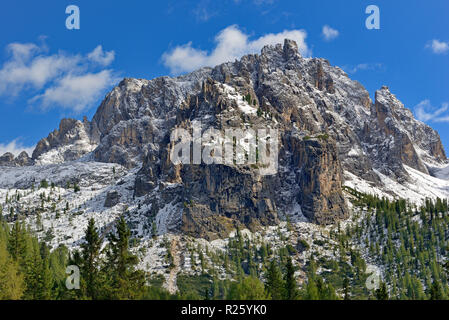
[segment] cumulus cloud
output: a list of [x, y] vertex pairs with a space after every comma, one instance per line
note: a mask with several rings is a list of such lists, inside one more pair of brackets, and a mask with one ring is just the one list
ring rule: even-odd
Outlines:
[[194, 48], [191, 42], [176, 47], [169, 52], [164, 53], [162, 57], [164, 65], [170, 69], [171, 73], [175, 74], [192, 71], [201, 67], [208, 66], [214, 66], [219, 64], [237, 59], [246, 54], [259, 52], [266, 45], [274, 45], [283, 42], [285, 38], [291, 39], [296, 41], [300, 52], [305, 56], [310, 55], [310, 51], [305, 41], [307, 34], [304, 30], [286, 30], [277, 34], [272, 33], [262, 36], [254, 40], [249, 40], [249, 35], [240, 30], [237, 25], [232, 25], [219, 32], [215, 38], [216, 47], [210, 52]]
[[4, 155], [6, 153], [11, 153], [15, 156], [19, 155], [21, 152], [26, 151], [30, 157], [35, 147], [33, 146], [24, 146], [20, 139], [14, 139], [14, 140], [6, 144], [0, 143], [0, 156]]
[[40, 89], [51, 80], [76, 67], [80, 60], [80, 56], [67, 56], [62, 53], [54, 55], [38, 55], [43, 49], [33, 44], [26, 44], [15, 43], [8, 45], [7, 50], [11, 57], [3, 66], [0, 70], [0, 95], [18, 95], [22, 90], [30, 87], [34, 89]]
[[39, 102], [41, 106], [45, 109], [55, 106], [70, 109], [76, 112], [82, 112], [85, 108], [90, 106], [101, 97], [101, 94], [110, 86], [119, 80], [113, 76], [112, 70], [104, 70], [97, 73], [88, 73], [80, 75], [74, 75], [70, 74], [60, 79], [52, 86], [45, 90], [43, 94], [36, 96], [30, 100], [30, 103]]
[[[103, 47], [99, 45], [91, 52], [86, 55], [74, 54], [69, 54], [61, 51], [50, 55], [45, 44], [39, 45], [31, 43], [13, 43], [8, 45], [6, 49], [10, 57], [4, 63], [0, 70], [0, 96], [14, 97], [29, 91], [35, 96], [28, 101], [33, 103], [40, 102], [43, 108], [58, 106], [70, 109], [76, 112], [80, 112], [90, 106], [94, 101], [94, 97], [98, 98], [103, 91], [117, 80], [112, 70], [100, 70], [112, 63], [115, 57], [115, 51], [103, 51]], [[62, 90], [68, 90], [64, 93], [67, 97], [62, 99]], [[79, 97], [74, 97], [75, 93]]]
[[449, 104], [444, 102], [440, 108], [433, 107], [429, 99], [427, 99], [420, 102], [415, 108], [415, 114], [417, 119], [424, 122], [449, 122], [449, 115], [447, 112], [449, 108]]
[[107, 66], [111, 64], [115, 58], [115, 52], [113, 51], [108, 51], [104, 52], [102, 46], [98, 45], [92, 52], [87, 55], [88, 59], [103, 66]]
[[12, 43], [7, 46], [7, 51], [13, 56], [14, 60], [19, 61], [24, 61], [28, 60], [33, 53], [38, 52], [42, 49], [36, 45], [32, 43]]
[[339, 31], [330, 27], [331, 26], [325, 25], [324, 25], [322, 29], [322, 34], [323, 38], [327, 41], [330, 41], [338, 37], [339, 35]]
[[445, 42], [435, 39], [430, 42], [430, 43], [426, 45], [426, 47], [431, 49], [435, 54], [441, 54], [445, 53], [449, 51], [449, 42]]

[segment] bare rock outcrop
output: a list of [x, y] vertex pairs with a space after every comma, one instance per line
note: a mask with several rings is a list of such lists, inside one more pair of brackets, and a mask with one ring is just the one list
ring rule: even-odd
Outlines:
[[29, 156], [27, 152], [23, 151], [16, 157], [11, 153], [6, 153], [2, 156], [0, 158], [0, 166], [13, 167], [18, 167], [29, 166], [33, 165], [33, 161]]
[[59, 163], [76, 160], [88, 153], [94, 150], [98, 142], [98, 134], [96, 133], [96, 129], [85, 117], [83, 121], [72, 119], [62, 119], [60, 123], [59, 128], [50, 133], [47, 138], [44, 138], [39, 141], [33, 152], [32, 159], [39, 164], [54, 163]]
[[[77, 160], [116, 163], [137, 172], [134, 185], [134, 197], [148, 205], [161, 230], [181, 232], [210, 239], [224, 236], [238, 224], [253, 229], [267, 225], [274, 225], [288, 216], [292, 219], [306, 219], [321, 224], [330, 224], [347, 217], [348, 212], [342, 190], [345, 177], [353, 175], [379, 188], [387, 188], [382, 181], [382, 174], [400, 183], [408, 182], [407, 166], [431, 175], [433, 166], [440, 166], [448, 161], [439, 137], [433, 129], [414, 118], [412, 113], [385, 86], [376, 92], [375, 101], [371, 101], [369, 93], [359, 82], [351, 80], [343, 70], [330, 64], [327, 59], [302, 57], [295, 42], [287, 39], [283, 44], [264, 47], [260, 54], [247, 55], [236, 61], [222, 64], [213, 68], [203, 68], [189, 74], [173, 78], [162, 77], [151, 80], [126, 78], [107, 95], [91, 121], [64, 119], [57, 130], [39, 142], [33, 154], [32, 161], [37, 164], [63, 162]], [[176, 127], [190, 131], [194, 122], [202, 124], [201, 135], [210, 127], [221, 132], [230, 128], [237, 130], [264, 129], [278, 131], [277, 170], [275, 174], [267, 175], [260, 174], [261, 164], [173, 164], [169, 156], [174, 145], [169, 136]], [[7, 155], [0, 161], [11, 163], [11, 157]], [[19, 162], [28, 163], [24, 156]]]

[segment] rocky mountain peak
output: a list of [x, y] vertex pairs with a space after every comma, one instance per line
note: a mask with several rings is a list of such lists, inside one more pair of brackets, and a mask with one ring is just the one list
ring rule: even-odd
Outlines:
[[395, 95], [391, 93], [388, 87], [384, 86], [381, 89], [376, 91], [374, 108], [373, 113], [377, 118], [377, 123], [387, 137], [395, 137], [398, 141], [402, 141], [401, 154], [402, 162], [422, 172], [429, 174], [428, 166], [437, 163], [444, 163], [447, 159], [438, 133], [425, 124], [415, 119], [411, 110], [407, 108], [399, 101]]
[[0, 166], [11, 167], [31, 166], [33, 163], [32, 159], [29, 156], [27, 152], [23, 151], [16, 158], [12, 153], [8, 152], [4, 154], [4, 155], [0, 157]]
[[301, 57], [300, 52], [299, 52], [297, 43], [295, 41], [287, 39], [285, 39], [284, 42], [283, 50], [285, 59], [288, 60], [294, 57]]
[[33, 152], [32, 159], [38, 164], [55, 163], [59, 163], [76, 160], [88, 153], [94, 150], [97, 143], [96, 137], [97, 137], [90, 123], [86, 118], [83, 122], [79, 120], [65, 118], [60, 121], [59, 128], [50, 133], [47, 138], [44, 138], [39, 141]]
[[5, 166], [11, 166], [14, 161], [14, 157], [15, 158], [13, 154], [9, 152], [6, 153], [0, 157], [0, 165]]
[[[384, 184], [385, 177], [402, 184], [409, 181], [408, 167], [429, 175], [431, 165], [441, 165], [447, 161], [439, 136], [434, 130], [414, 118], [412, 114], [385, 85], [375, 93], [375, 101], [371, 101], [369, 93], [359, 82], [351, 80], [343, 70], [320, 58], [302, 58], [294, 41], [286, 39], [283, 44], [263, 47], [261, 54], [247, 55], [236, 61], [222, 64], [213, 68], [203, 68], [191, 73], [177, 77], [161, 77], [150, 80], [125, 78], [103, 100], [91, 122], [87, 120], [63, 119], [58, 129], [39, 142], [33, 153], [35, 164], [56, 163], [77, 160], [120, 164], [134, 174], [134, 196], [151, 208], [151, 212], [158, 217], [158, 227], [164, 230], [181, 231], [206, 238], [223, 237], [238, 224], [253, 228], [263, 225], [271, 225], [287, 217], [298, 220], [305, 219], [322, 224], [329, 224], [348, 216], [348, 209], [341, 189], [346, 180], [356, 178], [380, 189], [387, 188]], [[222, 131], [228, 128], [244, 130], [261, 128], [278, 130], [278, 172], [273, 175], [261, 176], [259, 165], [215, 164], [173, 164], [170, 156], [175, 144], [169, 140], [171, 132], [178, 127], [191, 132], [193, 122], [202, 122], [202, 133], [210, 127]], [[11, 155], [6, 155], [3, 161], [11, 163]], [[27, 162], [25, 155], [20, 162]], [[113, 197], [120, 200], [120, 194]]]

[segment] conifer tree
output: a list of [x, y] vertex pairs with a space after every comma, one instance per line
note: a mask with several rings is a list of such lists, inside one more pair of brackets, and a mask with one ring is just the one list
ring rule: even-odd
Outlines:
[[442, 300], [443, 298], [442, 291], [441, 293], [441, 288], [440, 284], [437, 281], [433, 281], [433, 282], [430, 288], [430, 300]]
[[140, 297], [143, 293], [145, 282], [145, 277], [143, 272], [135, 269], [138, 262], [138, 258], [130, 252], [129, 247], [130, 231], [123, 216], [121, 216], [116, 225], [116, 234], [110, 233], [108, 237], [109, 243], [106, 253], [106, 263], [104, 271], [108, 278], [106, 291], [109, 298], [116, 299], [135, 299]]
[[6, 246], [4, 242], [0, 241], [0, 300], [16, 300], [21, 298], [23, 294], [25, 286], [23, 277], [19, 270], [19, 266], [10, 256], [7, 250]]
[[385, 282], [381, 282], [380, 285], [380, 287], [376, 290], [375, 295], [377, 300], [387, 300], [389, 299], [387, 287]]
[[303, 299], [306, 300], [319, 300], [319, 292], [315, 282], [314, 278], [309, 275], [305, 289], [303, 296]]
[[[41, 249], [37, 238], [31, 238], [29, 242], [28, 254], [25, 263], [25, 277], [26, 289], [24, 295], [24, 299], [41, 300], [51, 299], [52, 279], [48, 263], [48, 257], [43, 258], [41, 254]], [[48, 251], [43, 254], [47, 255]]]
[[8, 250], [12, 258], [20, 264], [25, 260], [27, 246], [26, 241], [27, 241], [26, 236], [26, 232], [25, 227], [22, 223], [17, 220], [14, 224], [11, 230], [8, 241]]
[[52, 291], [54, 283], [54, 279], [50, 267], [50, 251], [48, 247], [44, 242], [40, 246], [41, 264], [39, 282], [39, 288], [40, 286], [39, 295], [39, 299], [48, 300], [52, 298]]
[[347, 276], [346, 275], [343, 281], [343, 288], [344, 300], [350, 300], [349, 285], [349, 280]]
[[265, 300], [271, 297], [267, 294], [263, 284], [259, 279], [251, 276], [248, 276], [241, 281], [233, 283], [230, 288], [227, 297], [228, 300]]
[[266, 288], [268, 293], [271, 296], [272, 300], [282, 300], [285, 295], [284, 290], [285, 287], [284, 282], [282, 278], [282, 274], [275, 261], [273, 260], [270, 264], [266, 277], [267, 281], [266, 284]]
[[93, 218], [88, 221], [88, 226], [85, 233], [85, 238], [86, 242], [81, 245], [81, 253], [75, 252], [74, 256], [72, 259], [72, 263], [80, 267], [81, 277], [81, 292], [86, 298], [93, 299], [98, 299], [100, 290], [99, 271], [100, 262], [99, 260], [101, 245], [101, 240], [96, 227], [95, 226], [95, 221]]
[[294, 276], [295, 271], [290, 257], [288, 257], [286, 265], [285, 282], [285, 299], [288, 300], [295, 300], [297, 297], [298, 293], [296, 280]]

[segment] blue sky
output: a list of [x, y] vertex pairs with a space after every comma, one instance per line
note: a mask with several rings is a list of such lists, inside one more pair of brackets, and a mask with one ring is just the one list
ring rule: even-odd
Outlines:
[[[150, 78], [186, 72], [193, 67], [221, 62], [245, 53], [259, 50], [261, 45], [275, 41], [286, 35], [297, 38], [304, 54], [324, 58], [346, 70], [352, 78], [360, 81], [372, 95], [384, 84], [409, 108], [420, 118], [439, 132], [445, 146], [449, 151], [449, 18], [449, 0], [422, 1], [418, 0], [396, 1], [329, 0], [307, 1], [254, 0], [146, 1], [82, 1], [16, 0], [0, 3], [0, 153], [7, 151], [30, 150], [39, 140], [57, 127], [61, 118], [72, 117], [80, 119], [85, 115], [90, 119], [106, 93], [123, 77]], [[380, 8], [380, 30], [367, 30], [365, 8], [372, 4]], [[65, 12], [67, 5], [77, 5], [80, 10], [80, 30], [67, 30], [65, 23], [68, 16]]]

